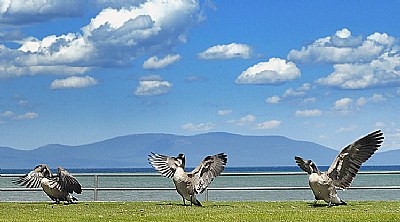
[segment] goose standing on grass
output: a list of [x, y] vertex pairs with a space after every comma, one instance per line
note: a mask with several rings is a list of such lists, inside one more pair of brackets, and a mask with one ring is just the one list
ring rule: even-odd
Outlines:
[[165, 177], [172, 178], [178, 193], [182, 196], [184, 205], [186, 205], [185, 200], [190, 201], [190, 205], [202, 206], [200, 202], [197, 200], [195, 195], [203, 193], [205, 189], [209, 186], [213, 179], [220, 175], [227, 163], [227, 154], [221, 153], [211, 156], [207, 156], [192, 172], [185, 172], [185, 158], [184, 154], [180, 154], [176, 157], [172, 157], [158, 154], [152, 152], [148, 159], [150, 164]]
[[326, 173], [321, 173], [315, 164], [310, 160], [305, 161], [300, 156], [295, 156], [296, 162], [300, 168], [309, 174], [309, 184], [315, 196], [315, 200], [312, 206], [315, 206], [318, 200], [323, 200], [328, 203], [329, 207], [333, 205], [346, 205], [346, 203], [337, 196], [336, 187], [343, 189], [347, 189], [351, 184], [362, 164], [370, 158], [381, 145], [384, 139], [383, 134], [380, 130], [378, 130], [367, 135], [344, 148], [338, 155], [331, 165]]
[[34, 168], [31, 172], [21, 177], [13, 183], [30, 188], [37, 188], [42, 187], [43, 191], [56, 203], [60, 203], [60, 201], [66, 201], [69, 203], [73, 203], [73, 201], [77, 201], [77, 199], [71, 195], [74, 192], [80, 195], [82, 190], [80, 183], [71, 175], [64, 169], [58, 166], [57, 175], [52, 174], [49, 168], [46, 164], [40, 164]]

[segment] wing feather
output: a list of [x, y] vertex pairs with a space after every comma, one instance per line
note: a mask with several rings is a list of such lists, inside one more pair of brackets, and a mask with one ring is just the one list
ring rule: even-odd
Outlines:
[[193, 176], [194, 187], [195, 189], [196, 194], [202, 193], [209, 186], [213, 180], [215, 178], [221, 174], [225, 167], [227, 163], [227, 155], [223, 153], [221, 153], [214, 155], [205, 157], [205, 159], [191, 172], [189, 176]]
[[81, 195], [82, 189], [81, 185], [76, 178], [72, 176], [69, 172], [64, 169], [60, 168], [58, 168], [58, 172], [57, 174], [58, 178], [57, 182], [60, 184], [61, 188], [69, 193], [73, 193], [74, 192]]
[[151, 155], [149, 155], [148, 160], [151, 165], [159, 172], [163, 175], [162, 176], [169, 178], [172, 178], [177, 168], [177, 164], [176, 163], [177, 159], [174, 157], [167, 156], [151, 152]]
[[294, 158], [297, 164], [301, 169], [309, 174], [313, 173], [311, 172], [310, 163], [312, 161], [308, 160], [306, 162], [302, 157], [296, 156], [294, 157], [296, 158]]
[[41, 181], [44, 177], [42, 171], [40, 171], [36, 170], [40, 168], [39, 167], [38, 165], [36, 168], [23, 176], [18, 178], [18, 179], [13, 181], [14, 184], [16, 184], [27, 187], [28, 188], [37, 188], [41, 187]]
[[383, 134], [380, 130], [378, 130], [359, 139], [353, 143], [344, 148], [338, 155], [331, 165], [326, 174], [332, 179], [335, 186], [345, 189], [349, 187], [359, 170], [362, 164], [368, 160], [375, 152], [381, 145], [384, 139]]

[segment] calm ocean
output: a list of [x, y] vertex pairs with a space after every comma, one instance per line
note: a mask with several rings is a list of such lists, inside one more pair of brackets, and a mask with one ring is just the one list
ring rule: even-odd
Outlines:
[[[78, 179], [84, 188], [94, 188], [94, 176], [89, 177], [80, 175], [81, 173], [88, 174], [106, 174], [99, 177], [98, 186], [102, 188], [150, 187], [155, 188], [174, 188], [173, 182], [170, 179], [159, 176], [153, 177], [144, 176], [138, 177], [127, 177], [122, 175], [129, 173], [130, 174], [152, 173], [158, 175], [152, 168], [113, 168], [109, 169], [66, 169]], [[313, 195], [311, 190], [282, 191], [217, 191], [213, 190], [208, 193], [209, 201], [313, 201]], [[308, 179], [307, 175], [288, 175], [272, 176], [222, 176], [215, 179], [210, 187], [288, 187], [292, 186], [303, 187], [308, 186]], [[98, 192], [98, 201], [181, 201], [180, 196], [174, 191], [165, 190], [161, 191], [110, 191], [102, 190]], [[338, 189], [338, 193], [341, 198], [348, 201], [355, 200], [400, 200], [400, 190], [394, 189], [390, 189], [380, 190], [376, 189], [360, 190], [350, 190], [343, 191]], [[400, 185], [400, 174], [360, 174], [354, 179], [352, 187], [369, 186], [396, 186]], [[41, 191], [17, 192], [16, 191], [0, 191], [0, 201], [49, 201], [49, 198]], [[283, 167], [264, 167], [226, 168], [224, 173], [246, 173], [269, 172], [300, 172], [299, 168], [295, 166], [285, 166]], [[360, 171], [400, 171], [400, 166], [363, 166]], [[21, 188], [11, 182], [16, 178], [4, 177], [0, 177], [0, 188]], [[82, 194], [74, 195], [81, 201], [92, 201], [95, 193], [91, 190], [84, 190]], [[30, 171], [29, 169], [1, 169], [0, 174], [24, 174]], [[199, 201], [204, 201], [204, 194], [198, 196]], [[114, 174], [120, 174], [122, 176], [106, 176], [111, 173]], [[324, 171], [329, 167], [320, 167]]]

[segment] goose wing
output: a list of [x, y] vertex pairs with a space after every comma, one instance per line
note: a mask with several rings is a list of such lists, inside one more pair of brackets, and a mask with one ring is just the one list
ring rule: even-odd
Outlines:
[[296, 156], [295, 155], [295, 160], [297, 164], [301, 169], [309, 174], [313, 173], [311, 171], [310, 163], [312, 162], [309, 160], [305, 161], [302, 157]]
[[328, 170], [327, 174], [333, 181], [334, 185], [343, 189], [348, 188], [355, 177], [359, 169], [364, 162], [368, 160], [381, 145], [384, 139], [383, 134], [380, 130], [378, 130], [367, 135], [344, 148], [338, 155]]
[[210, 184], [213, 180], [215, 178], [221, 174], [221, 173], [224, 169], [227, 163], [227, 155], [223, 153], [221, 153], [211, 156], [207, 156], [192, 172], [188, 174], [189, 177], [193, 177], [193, 183], [196, 194], [202, 193]]
[[23, 176], [18, 178], [18, 179], [12, 182], [15, 184], [16, 184], [27, 187], [28, 188], [37, 188], [41, 187], [41, 180], [47, 176], [48, 174], [44, 175], [46, 167], [48, 169], [49, 169], [47, 165], [43, 164], [36, 166], [33, 170]]
[[69, 193], [73, 193], [74, 192], [78, 194], [80, 194], [82, 191], [81, 185], [77, 180], [76, 178], [72, 176], [69, 172], [64, 169], [59, 167], [58, 169], [58, 173], [57, 174], [58, 178], [57, 182], [60, 184], [61, 188]]
[[39, 172], [32, 171], [28, 173], [14, 181], [13, 182], [13, 183], [18, 184], [22, 186], [24, 186], [28, 188], [39, 188], [41, 185], [41, 181], [44, 177], [42, 176], [44, 175]]
[[151, 152], [151, 156], [150, 154], [148, 158], [150, 164], [159, 172], [163, 175], [162, 176], [169, 178], [172, 178], [178, 166], [177, 164], [178, 160], [174, 157], [158, 154]]

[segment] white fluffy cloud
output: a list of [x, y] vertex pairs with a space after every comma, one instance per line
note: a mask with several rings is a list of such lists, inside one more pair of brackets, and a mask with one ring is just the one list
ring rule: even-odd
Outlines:
[[334, 108], [337, 109], [349, 109], [353, 101], [351, 98], [344, 98], [340, 99], [336, 101], [335, 100], [335, 104]]
[[229, 59], [240, 58], [245, 59], [250, 58], [251, 54], [251, 49], [248, 45], [244, 44], [233, 43], [229, 44], [223, 45], [218, 45], [211, 47], [204, 51], [198, 54], [199, 59]]
[[317, 82], [324, 85], [332, 86], [344, 89], [363, 89], [376, 87], [380, 87], [388, 85], [400, 85], [400, 54], [396, 54], [384, 53], [379, 58], [368, 63], [355, 63], [335, 64], [333, 67], [335, 71], [328, 76], [323, 78], [320, 78]]
[[252, 123], [255, 122], [256, 118], [256, 116], [249, 114], [245, 116], [244, 116], [237, 120], [230, 120], [229, 123], [231, 123], [241, 126], [247, 125]]
[[28, 1], [24, 0], [4, 0], [0, 2], [0, 24], [13, 25], [22, 25], [29, 24], [34, 22], [38, 22], [47, 21], [50, 19], [62, 17], [75, 17], [83, 15], [84, 6], [83, 1], [69, 0], [58, 1], [48, 0], [32, 0]]
[[262, 123], [257, 124], [256, 128], [259, 129], [272, 129], [277, 128], [281, 125], [281, 121], [277, 120], [268, 120], [270, 121], [266, 121]]
[[306, 95], [306, 92], [310, 90], [311, 88], [311, 84], [309, 83], [304, 83], [303, 85], [295, 89], [291, 88], [286, 89], [282, 96], [285, 97], [302, 97]]
[[174, 63], [179, 61], [181, 58], [181, 56], [177, 54], [170, 54], [172, 55], [168, 55], [161, 59], [160, 59], [156, 56], [151, 57], [144, 62], [143, 67], [143, 68], [148, 69], [159, 69], [164, 68]]
[[38, 118], [39, 114], [38, 116], [38, 113], [34, 112], [27, 112], [27, 113], [19, 115], [13, 118], [15, 120], [30, 120]]
[[16, 115], [11, 111], [6, 111], [1, 114], [3, 117], [10, 118]]
[[362, 97], [358, 98], [356, 102], [357, 107], [360, 107], [365, 105], [370, 102], [375, 103], [381, 102], [386, 100], [386, 98], [381, 94], [375, 93], [374, 92], [372, 96], [368, 98]]
[[319, 39], [312, 44], [299, 50], [291, 50], [288, 55], [288, 59], [305, 63], [311, 62], [312, 63], [318, 62], [341, 63], [369, 62], [379, 57], [383, 52], [388, 51], [395, 42], [395, 38], [390, 36], [385, 33], [375, 33], [369, 36], [364, 40], [360, 37], [353, 37], [348, 29], [337, 30], [335, 35]]
[[152, 76], [143, 78], [139, 81], [139, 85], [137, 87], [134, 92], [135, 95], [140, 96], [152, 96], [165, 94], [170, 92], [172, 85], [171, 83], [167, 81], [163, 81], [160, 76]]
[[321, 111], [317, 109], [310, 109], [312, 110], [307, 109], [305, 110], [296, 110], [295, 112], [295, 116], [300, 117], [309, 117], [320, 116], [322, 115], [322, 111]]
[[267, 103], [271, 104], [275, 104], [279, 103], [280, 99], [281, 100], [279, 96], [273, 96], [268, 98], [264, 101]]
[[257, 118], [253, 115], [249, 114], [245, 116], [240, 118], [238, 122], [236, 122], [240, 125], [243, 125], [251, 123], [255, 121], [256, 119]]
[[236, 84], [277, 84], [292, 80], [301, 77], [301, 72], [293, 62], [289, 62], [283, 59], [277, 58], [272, 58], [267, 62], [261, 62], [253, 66], [242, 72], [240, 76], [236, 80]]
[[189, 123], [182, 125], [182, 129], [192, 131], [208, 131], [214, 129], [216, 125], [214, 123], [208, 122], [210, 123], [203, 123], [197, 124]]
[[395, 37], [390, 36], [385, 33], [374, 33], [364, 38], [360, 36], [354, 37], [348, 28], [336, 31], [335, 35], [318, 39], [312, 44], [302, 48], [301, 50], [291, 50], [287, 56], [289, 60], [305, 63], [332, 63], [334, 71], [326, 77], [321, 78], [316, 81], [320, 84], [345, 89], [363, 89], [381, 87], [385, 86], [400, 85], [400, 54], [398, 42]]
[[[171, 51], [175, 45], [186, 42], [186, 32], [199, 18], [200, 10], [199, 1], [187, 0], [178, 1], [168, 0], [149, 0], [132, 6], [119, 9], [108, 8], [103, 10], [91, 20], [89, 24], [81, 29], [81, 32], [69, 33], [58, 36], [53, 35], [38, 39], [33, 37], [24, 39], [19, 49], [12, 49], [0, 44], [0, 53], [2, 57], [0, 64], [0, 77], [7, 78], [25, 75], [48, 74], [60, 74], [60, 70], [69, 75], [81, 74], [87, 71], [92, 67], [104, 67], [129, 66], [137, 56], [146, 53], [153, 53], [161, 51]], [[0, 9], [4, 12], [9, 9], [3, 5]], [[43, 1], [46, 6], [54, 1]], [[68, 7], [63, 1], [62, 8]], [[58, 10], [65, 13], [70, 10]]]
[[97, 85], [98, 81], [92, 77], [88, 76], [82, 77], [73, 76], [63, 79], [57, 79], [52, 82], [50, 88], [53, 89], [59, 89], [78, 88], [83, 88], [91, 86]]

